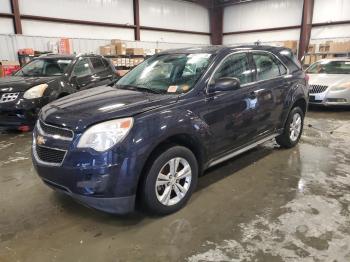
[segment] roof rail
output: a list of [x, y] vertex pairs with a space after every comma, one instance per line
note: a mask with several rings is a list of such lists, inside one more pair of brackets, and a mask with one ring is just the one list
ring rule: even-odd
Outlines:
[[103, 57], [102, 56], [102, 55], [91, 53], [80, 53], [76, 54], [76, 57], [89, 56]]

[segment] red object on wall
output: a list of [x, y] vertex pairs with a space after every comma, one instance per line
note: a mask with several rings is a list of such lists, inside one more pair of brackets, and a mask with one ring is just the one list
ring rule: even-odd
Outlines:
[[59, 53], [62, 54], [69, 54], [71, 53], [70, 46], [70, 39], [68, 38], [62, 38], [60, 39], [59, 48]]
[[20, 69], [20, 66], [18, 62], [2, 61], [0, 61], [0, 77], [2, 77], [10, 75], [14, 72]]

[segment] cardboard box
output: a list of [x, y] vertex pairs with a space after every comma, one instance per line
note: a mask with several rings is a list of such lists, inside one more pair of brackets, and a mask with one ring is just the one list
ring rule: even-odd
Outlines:
[[283, 44], [283, 46], [292, 50], [295, 51], [297, 50], [297, 46], [298, 42], [293, 40], [287, 40], [289, 41], [284, 41]]
[[304, 60], [304, 64], [306, 65], [310, 65], [311, 63], [311, 55], [306, 55]]
[[101, 46], [100, 49], [100, 54], [105, 56], [106, 55], [111, 55], [111, 46], [109, 45], [105, 46]]
[[117, 55], [126, 55], [126, 53], [127, 47], [126, 49], [126, 44], [122, 42], [118, 42], [120, 43], [116, 43], [114, 44], [115, 48], [115, 51]]
[[330, 46], [334, 43], [331, 41], [326, 41], [326, 42], [319, 45], [319, 52], [330, 52]]
[[142, 48], [127, 48], [126, 50], [126, 54], [129, 55], [144, 55], [144, 49]]
[[310, 44], [308, 48], [308, 53], [315, 53], [316, 49], [316, 45], [314, 44]]
[[350, 52], [350, 41], [345, 41], [347, 42], [334, 42], [330, 44], [330, 52]]
[[111, 42], [112, 45], [115, 45], [122, 42], [122, 40], [118, 39], [112, 39]]

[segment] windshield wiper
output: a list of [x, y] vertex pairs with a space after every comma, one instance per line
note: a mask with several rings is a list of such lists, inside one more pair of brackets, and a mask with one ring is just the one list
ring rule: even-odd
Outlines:
[[132, 90], [145, 92], [157, 94], [161, 94], [165, 92], [163, 90], [147, 88], [138, 86], [130, 85], [116, 85], [117, 88], [122, 89]]

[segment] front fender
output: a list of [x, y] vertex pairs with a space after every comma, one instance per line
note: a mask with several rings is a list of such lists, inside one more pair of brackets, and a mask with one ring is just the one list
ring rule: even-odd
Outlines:
[[[210, 135], [208, 126], [197, 116], [191, 110], [172, 109], [168, 109], [141, 116], [135, 117], [134, 125], [131, 132], [128, 136], [128, 141], [125, 141], [124, 145], [133, 145], [126, 151], [130, 152], [129, 158], [138, 163], [133, 164], [133, 172], [132, 176], [136, 178], [134, 183], [137, 183], [145, 165], [150, 156], [155, 149], [165, 142], [172, 142], [172, 138], [179, 137], [185, 138], [190, 144], [192, 141], [201, 152], [201, 159], [204, 164], [207, 160], [210, 137]], [[137, 189], [137, 184], [131, 187]]]

